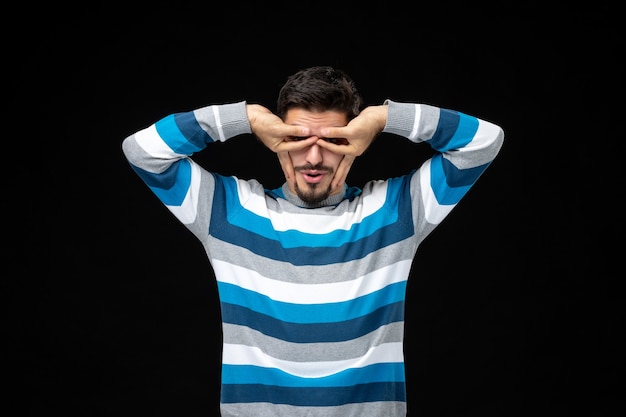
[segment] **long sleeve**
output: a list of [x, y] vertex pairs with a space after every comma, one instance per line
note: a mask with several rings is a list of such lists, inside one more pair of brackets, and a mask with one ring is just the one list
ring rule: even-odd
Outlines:
[[389, 106], [387, 123], [384, 132], [400, 135], [416, 143], [426, 142], [436, 151], [435, 155], [424, 163], [413, 177], [411, 186], [413, 198], [422, 200], [413, 205], [417, 207], [414, 213], [417, 229], [427, 229], [439, 224], [450, 212], [473, 185], [495, 158], [502, 146], [505, 134], [501, 127], [490, 122], [460, 112], [422, 104], [402, 103], [386, 100]]
[[198, 207], [198, 199], [201, 177], [210, 180], [210, 176], [201, 176], [202, 169], [188, 157], [204, 149], [208, 145], [217, 141], [225, 141], [240, 134], [251, 133], [250, 127], [246, 112], [246, 102], [207, 106], [193, 111], [169, 115], [149, 126], [127, 137], [122, 144], [122, 149], [132, 168], [156, 195], [184, 225], [195, 221]]
[[403, 342], [406, 286], [416, 251], [420, 243], [462, 197], [498, 153], [504, 135], [499, 127], [471, 116], [423, 105], [390, 102], [385, 132], [400, 135], [416, 143], [425, 141], [437, 151], [434, 156], [406, 175], [386, 180], [373, 180], [336, 205], [312, 208], [300, 207], [274, 192], [268, 192], [255, 180], [246, 180], [209, 173], [191, 160], [189, 156], [215, 142], [250, 132], [243, 103], [209, 107], [168, 117], [124, 140], [123, 149], [131, 165], [170, 210], [201, 240], [214, 271], [218, 289], [223, 333], [220, 406], [221, 416], [279, 416], [300, 417], [371, 416], [406, 417], [406, 393]]

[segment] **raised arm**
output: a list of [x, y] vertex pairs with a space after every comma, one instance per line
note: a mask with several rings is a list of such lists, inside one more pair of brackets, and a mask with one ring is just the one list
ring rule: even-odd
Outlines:
[[482, 119], [453, 110], [445, 109], [423, 104], [401, 103], [388, 101], [389, 113], [384, 131], [402, 136], [416, 143], [427, 143], [436, 151], [435, 155], [423, 163], [413, 180], [412, 189], [417, 191], [424, 210], [424, 217], [429, 224], [439, 224], [456, 205], [493, 161], [501, 149], [504, 139], [504, 131], [500, 126]]
[[[209, 145], [216, 142], [223, 142], [239, 135], [253, 133], [270, 149], [277, 153], [285, 152], [305, 146], [306, 143], [287, 141], [290, 136], [308, 136], [308, 130], [303, 127], [284, 124], [280, 119], [264, 107], [257, 104], [249, 104], [242, 102], [206, 106], [192, 111], [168, 115], [155, 123], [125, 138], [122, 144], [122, 149], [132, 168], [164, 204], [185, 224], [193, 223], [197, 210], [196, 193], [203, 169], [189, 157], [203, 150]], [[207, 181], [211, 181], [211, 177], [207, 175]]]
[[[342, 173], [346, 173], [354, 158], [362, 154], [376, 136], [382, 132], [399, 135], [415, 143], [428, 143], [437, 153], [423, 164], [415, 180], [421, 182], [417, 186], [420, 192], [429, 222], [438, 224], [460, 200], [499, 153], [504, 139], [504, 133], [501, 127], [485, 120], [456, 111], [423, 104], [403, 103], [386, 100], [385, 105], [368, 107], [345, 127], [328, 128], [323, 133], [329, 137], [338, 137], [347, 139], [349, 145], [333, 145], [326, 142], [323, 146], [346, 155], [342, 164]], [[346, 180], [344, 176], [337, 181]]]
[[[198, 208], [198, 192], [203, 170], [189, 157], [195, 153], [218, 141], [222, 142], [239, 135], [251, 132], [246, 112], [246, 102], [206, 106], [192, 111], [168, 115], [149, 126], [125, 138], [122, 144], [122, 150], [132, 168], [161, 201], [182, 223], [188, 225], [195, 221]], [[209, 182], [213, 180], [210, 176], [205, 176]]]

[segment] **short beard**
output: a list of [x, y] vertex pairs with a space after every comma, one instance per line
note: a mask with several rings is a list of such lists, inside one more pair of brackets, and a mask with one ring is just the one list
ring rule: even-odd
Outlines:
[[[296, 181], [294, 188], [298, 197], [309, 206], [316, 206], [330, 196], [332, 190], [331, 183], [325, 191], [320, 191], [318, 184], [309, 184], [309, 191], [301, 190]], [[295, 168], [295, 171], [316, 170], [321, 170], [326, 171], [327, 175], [331, 175], [335, 172], [331, 167], [327, 167], [320, 164], [314, 166], [310, 164], [306, 164], [306, 165]]]
[[310, 184], [310, 191], [305, 191], [300, 189], [296, 182], [295, 186], [295, 190], [298, 198], [307, 204], [313, 206], [317, 205], [329, 197], [332, 189], [330, 185], [325, 191], [319, 191], [317, 185], [318, 184]]

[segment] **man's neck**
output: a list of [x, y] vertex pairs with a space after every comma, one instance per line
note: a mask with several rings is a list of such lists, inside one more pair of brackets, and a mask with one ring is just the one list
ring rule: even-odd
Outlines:
[[335, 206], [341, 202], [345, 197], [347, 187], [345, 185], [341, 192], [331, 195], [325, 199], [319, 202], [315, 203], [310, 203], [306, 202], [299, 198], [296, 194], [292, 193], [289, 187], [287, 182], [285, 182], [282, 187], [283, 194], [284, 194], [286, 199], [291, 203], [299, 207], [308, 208], [317, 208], [331, 206]]

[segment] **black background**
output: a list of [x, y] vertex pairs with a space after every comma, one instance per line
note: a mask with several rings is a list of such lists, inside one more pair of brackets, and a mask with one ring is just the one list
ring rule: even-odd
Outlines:
[[[409, 416], [624, 416], [624, 321], [621, 289], [623, 140], [623, 43], [616, 11], [599, 3], [548, 10], [538, 1], [514, 6], [383, 2], [379, 4], [316, 2], [148, 5], [143, 11], [101, 3], [74, 10], [37, 7], [17, 15], [19, 29], [5, 35], [8, 53], [5, 151], [6, 191], [4, 199], [6, 230], [5, 314], [6, 404], [12, 415], [117, 416], [218, 416], [220, 325], [215, 281], [200, 244], [167, 212], [128, 166], [119, 148], [124, 137], [166, 115], [210, 104], [246, 100], [273, 108], [277, 92], [286, 76], [308, 65], [330, 64], [350, 72], [369, 105], [388, 99], [426, 103], [458, 110], [498, 123], [507, 135], [500, 155], [470, 193], [419, 249], [407, 290], [406, 353]], [[223, 173], [259, 179], [269, 187], [278, 186], [283, 179], [275, 156], [250, 137], [241, 137], [196, 158]], [[383, 134], [353, 166], [348, 180], [351, 185], [404, 173], [429, 154], [426, 149]]]

